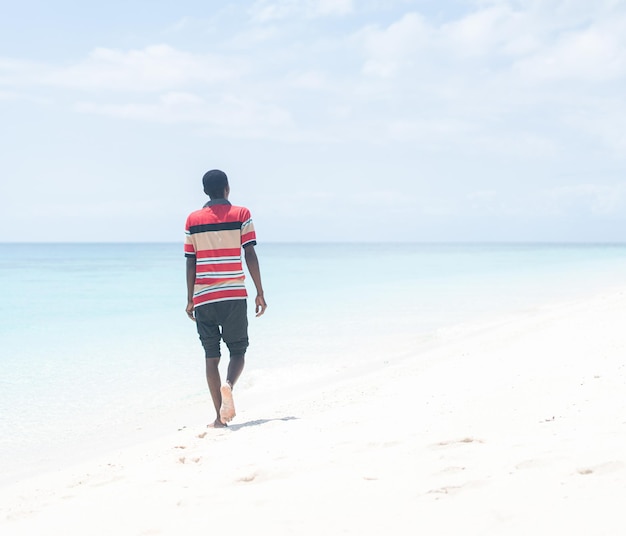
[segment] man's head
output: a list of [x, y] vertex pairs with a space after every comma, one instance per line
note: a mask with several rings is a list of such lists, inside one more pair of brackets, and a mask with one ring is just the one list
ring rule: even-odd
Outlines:
[[209, 170], [203, 177], [203, 182], [204, 192], [212, 199], [228, 198], [229, 188], [228, 179], [225, 173], [220, 170]]

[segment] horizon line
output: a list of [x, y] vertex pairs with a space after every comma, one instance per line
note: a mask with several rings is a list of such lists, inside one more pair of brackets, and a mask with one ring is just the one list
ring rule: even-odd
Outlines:
[[[360, 241], [338, 240], [326, 241], [322, 240], [300, 241], [289, 240], [281, 241], [270, 241], [262, 241], [256, 246], [269, 245], [606, 245], [626, 245], [626, 241], [605, 240], [586, 240], [582, 241], [572, 240], [493, 240], [436, 240], [414, 241]], [[182, 244], [182, 241], [112, 241], [0, 241], [0, 245], [139, 245], [161, 245]]]

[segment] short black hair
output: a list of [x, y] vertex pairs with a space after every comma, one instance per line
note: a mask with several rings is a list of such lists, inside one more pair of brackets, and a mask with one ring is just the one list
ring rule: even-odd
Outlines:
[[226, 174], [220, 170], [215, 169], [209, 171], [204, 175], [202, 180], [205, 193], [212, 199], [224, 198], [226, 190], [228, 186], [228, 179]]

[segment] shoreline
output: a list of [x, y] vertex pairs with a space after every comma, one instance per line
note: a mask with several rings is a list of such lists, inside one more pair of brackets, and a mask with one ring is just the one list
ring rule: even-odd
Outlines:
[[[46, 273], [50, 275], [41, 306], [30, 311], [23, 284], [28, 274], [17, 269], [25, 259], [9, 258], [2, 275], [8, 299], [0, 341], [4, 351], [1, 399], [6, 410], [0, 419], [7, 432], [0, 440], [0, 481], [17, 472], [25, 474], [60, 465], [58, 453], [85, 460], [106, 448], [127, 445], [177, 428], [181, 413], [198, 400], [197, 422], [204, 416], [202, 402], [206, 396], [203, 360], [194, 327], [180, 312], [180, 248], [146, 247], [142, 249], [88, 248], [89, 256], [58, 245], [45, 248], [49, 256]], [[267, 247], [267, 288], [274, 286], [270, 318], [250, 322], [251, 349], [249, 364], [238, 388], [239, 396], [250, 396], [250, 406], [296, 396], [346, 377], [357, 376], [385, 362], [428, 353], [432, 347], [493, 318], [534, 309], [536, 304], [592, 294], [624, 279], [624, 250], [573, 248], [568, 252], [546, 248], [463, 248], [379, 247], [340, 249]], [[164, 285], [160, 299], [146, 289], [129, 302], [126, 290], [137, 287], [137, 257], [144, 259]], [[90, 271], [103, 268], [102, 259], [117, 276], [108, 278], [103, 271], [102, 313], [84, 315], [92, 292]], [[392, 279], [379, 278], [377, 253], [390, 255]], [[75, 274], [64, 269], [69, 258], [81, 268]], [[278, 396], [274, 385], [277, 381], [283, 385]], [[324, 283], [334, 276], [336, 288]], [[279, 279], [285, 270], [289, 275], [287, 282]], [[41, 314], [50, 309], [59, 312], [54, 315]]]
[[210, 430], [201, 425], [181, 427], [178, 431], [121, 449], [116, 449], [96, 458], [0, 487], [0, 529], [3, 534], [176, 534], [181, 525], [192, 535], [211, 529], [235, 529], [238, 534], [265, 527], [279, 534], [314, 534], [331, 525], [346, 534], [373, 534], [385, 529], [407, 534], [422, 530], [431, 534], [527, 534], [532, 533], [615, 534], [625, 530], [620, 501], [626, 488], [626, 402], [622, 396], [626, 373], [622, 360], [626, 345], [620, 320], [626, 315], [626, 290], [618, 288], [590, 299], [539, 307], [483, 326], [449, 328], [424, 354], [408, 356], [353, 378], [344, 378], [297, 395], [255, 407], [242, 391], [239, 416], [227, 430]]
[[314, 534], [332, 527], [345, 534], [374, 534], [386, 529], [405, 534], [421, 531], [434, 534], [527, 534], [531, 533], [616, 534], [626, 529], [619, 502], [626, 488], [626, 402], [623, 396], [626, 368], [622, 362], [626, 344], [620, 320], [626, 315], [626, 289], [618, 288], [587, 299], [542, 306], [483, 325], [448, 328], [422, 354], [403, 357], [355, 377], [341, 379], [256, 407], [242, 390], [237, 419], [227, 430], [209, 430], [202, 425], [186, 426], [170, 434], [107, 453], [86, 462], [0, 486], [0, 529], [3, 534], [62, 533], [117, 534], [175, 534], [184, 526], [187, 534], [199, 534], [211, 529], [236, 529], [235, 533], [271, 527], [278, 534]]

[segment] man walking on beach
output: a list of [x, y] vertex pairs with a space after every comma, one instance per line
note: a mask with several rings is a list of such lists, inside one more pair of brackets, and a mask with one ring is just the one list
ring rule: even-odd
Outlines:
[[[204, 192], [211, 198], [203, 208], [190, 214], [187, 218], [185, 248], [188, 297], [186, 311], [188, 316], [196, 322], [198, 333], [205, 352], [207, 382], [216, 412], [216, 419], [211, 426], [223, 427], [234, 418], [235, 412], [232, 390], [244, 367], [246, 350], [248, 346], [247, 293], [245, 288], [241, 254], [243, 248], [246, 265], [256, 288], [255, 311], [257, 317], [261, 316], [267, 307], [264, 297], [258, 260], [255, 250], [256, 236], [249, 210], [244, 207], [233, 206], [228, 200], [230, 189], [226, 174], [219, 170], [210, 170], [203, 177]], [[220, 342], [222, 338], [228, 348], [230, 355], [226, 381], [222, 384], [218, 367], [221, 355]]]

